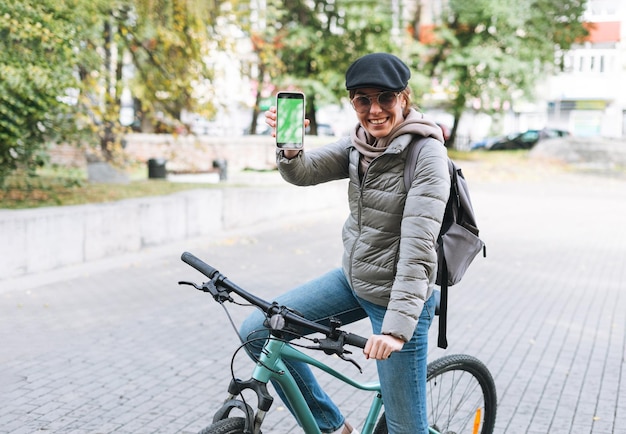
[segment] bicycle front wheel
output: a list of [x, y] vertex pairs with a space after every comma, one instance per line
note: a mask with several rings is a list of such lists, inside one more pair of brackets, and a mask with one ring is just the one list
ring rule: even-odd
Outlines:
[[443, 434], [471, 433], [476, 434], [491, 434], [494, 429], [496, 417], [497, 401], [495, 383], [488, 369], [480, 360], [468, 355], [447, 355], [428, 364], [427, 377], [427, 395], [429, 424], [437, 432]]
[[245, 426], [245, 418], [228, 418], [218, 421], [202, 430], [197, 434], [243, 434]]

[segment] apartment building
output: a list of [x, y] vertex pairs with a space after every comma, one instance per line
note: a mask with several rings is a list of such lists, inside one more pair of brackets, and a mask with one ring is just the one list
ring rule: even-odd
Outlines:
[[[626, 135], [626, 48], [623, 42], [626, 36], [626, 0], [587, 0], [587, 10], [583, 17], [589, 31], [589, 37], [564, 54], [564, 70], [537, 84], [536, 99], [532, 101], [515, 101], [508, 113], [503, 114], [498, 127], [501, 131], [494, 131], [494, 127], [485, 117], [469, 111], [459, 127], [461, 133], [470, 137], [488, 133], [504, 133], [549, 127], [567, 130], [578, 136], [622, 137]], [[437, 26], [441, 12], [449, 0], [421, 0], [417, 5], [420, 10], [420, 23], [426, 31]]]
[[551, 124], [564, 128], [579, 136], [621, 137], [626, 135], [626, 48], [623, 43], [626, 35], [626, 3], [622, 0], [588, 0], [584, 21], [588, 23], [589, 37], [582, 43], [575, 46], [564, 55], [564, 71], [550, 78], [546, 84], [546, 97], [547, 121]]

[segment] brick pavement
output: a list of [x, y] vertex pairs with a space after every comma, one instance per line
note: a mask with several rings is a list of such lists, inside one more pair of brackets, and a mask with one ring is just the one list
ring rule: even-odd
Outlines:
[[[229, 232], [218, 237], [167, 246], [91, 264], [8, 281], [0, 281], [0, 433], [194, 433], [207, 424], [224, 396], [231, 354], [237, 344], [220, 307], [203, 294], [177, 284], [177, 280], [198, 278], [198, 274], [178, 260], [183, 250], [195, 252], [239, 284], [267, 297], [339, 264], [341, 212], [329, 212], [305, 217], [301, 222], [282, 222]], [[626, 184], [625, 180], [559, 173], [510, 173], [504, 168], [471, 167], [466, 167], [482, 233], [488, 247], [488, 258], [478, 258], [460, 285], [451, 289], [448, 350], [431, 348], [430, 360], [448, 353], [469, 353], [483, 360], [494, 374], [499, 398], [497, 433], [626, 433], [626, 391], [624, 365], [626, 342], [626, 230], [622, 220], [626, 212]], [[370, 398], [339, 387], [337, 382], [321, 378], [353, 423], [359, 423]], [[266, 433], [298, 432], [287, 411], [278, 404], [268, 417]], [[342, 361], [342, 370], [364, 380], [373, 376], [371, 364], [360, 359], [366, 373], [362, 376]], [[245, 357], [239, 356], [235, 364], [239, 376], [246, 376]], [[366, 335], [369, 326], [363, 321], [351, 329]], [[246, 309], [231, 309], [236, 322], [247, 313]], [[436, 323], [432, 329], [432, 343], [436, 337]]]

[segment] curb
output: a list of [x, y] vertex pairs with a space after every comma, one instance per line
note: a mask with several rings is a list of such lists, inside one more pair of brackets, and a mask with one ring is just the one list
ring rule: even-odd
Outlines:
[[292, 218], [303, 212], [312, 212], [345, 205], [345, 182], [338, 181], [310, 188], [295, 187], [290, 185], [240, 188], [200, 189], [181, 192], [165, 196], [124, 200], [112, 203], [19, 210], [0, 210], [0, 239], [5, 240], [0, 246], [0, 280], [53, 270], [72, 265], [81, 264], [183, 240], [216, 234], [222, 231], [280, 218]]

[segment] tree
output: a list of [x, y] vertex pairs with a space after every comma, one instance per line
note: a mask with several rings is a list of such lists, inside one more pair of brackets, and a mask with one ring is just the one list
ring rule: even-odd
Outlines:
[[282, 65], [276, 49], [277, 43], [277, 36], [276, 27], [270, 23], [280, 22], [285, 12], [276, 1], [262, 5], [249, 2], [249, 19], [243, 19], [240, 23], [243, 31], [249, 35], [256, 62], [252, 61], [247, 72], [254, 83], [256, 83], [255, 98], [249, 130], [253, 134], [257, 129], [257, 119], [262, 109], [267, 109], [261, 105], [264, 100], [265, 87], [273, 86], [267, 82], [270, 77], [276, 77], [280, 75]]
[[135, 75], [131, 83], [132, 92], [139, 102], [141, 113], [151, 114], [162, 113], [168, 120], [180, 120], [183, 111], [199, 112], [209, 116], [213, 113], [214, 108], [209, 97], [193, 92], [195, 88], [205, 87], [212, 76], [206, 62], [210, 54], [210, 48], [218, 49], [214, 44], [217, 39], [211, 31], [216, 24], [222, 2], [218, 0], [135, 0], [130, 10], [125, 14], [119, 14], [116, 24], [119, 28], [118, 33], [120, 46], [131, 54]]
[[99, 21], [92, 26], [99, 31], [85, 44], [101, 54], [100, 63], [81, 64], [82, 96], [81, 102], [86, 111], [93, 114], [93, 124], [100, 141], [101, 154], [107, 161], [115, 160], [124, 130], [120, 123], [121, 96], [126, 87], [133, 96], [133, 105], [137, 123], [149, 131], [165, 132], [174, 131], [180, 123], [182, 113], [186, 111], [211, 115], [214, 109], [211, 99], [196, 89], [211, 90], [207, 84], [211, 76], [206, 60], [216, 38], [210, 38], [221, 5], [225, 3], [217, 0], [126, 0], [111, 1], [97, 0]]
[[359, 56], [374, 51], [397, 52], [398, 48], [390, 35], [393, 26], [391, 1], [362, 0], [357, 2], [349, 0], [320, 0], [313, 2], [302, 0], [268, 0], [266, 5], [282, 11], [274, 16], [276, 20], [255, 35], [256, 39], [263, 41], [265, 52], [276, 53], [272, 56], [260, 57], [260, 71], [266, 71], [275, 86], [285, 88], [298, 88], [307, 95], [306, 117], [311, 120], [311, 131], [314, 135], [317, 131], [316, 111], [318, 106], [324, 103], [336, 102], [341, 96], [345, 96], [344, 74], [350, 63]]
[[[6, 0], [0, 4], [0, 182], [19, 166], [28, 169], [32, 175], [45, 156], [45, 145], [54, 140], [69, 142], [87, 141], [99, 144], [102, 156], [108, 160], [114, 159], [122, 130], [120, 123], [121, 94], [127, 85], [134, 95], [138, 112], [153, 120], [159, 113], [166, 122], [178, 121], [184, 110], [210, 115], [214, 109], [210, 96], [211, 71], [206, 65], [212, 51], [223, 48], [224, 41], [216, 30], [217, 21], [233, 9], [229, 0], [69, 0], [62, 2], [51, 0]], [[130, 81], [122, 72], [129, 65], [124, 56], [130, 54], [135, 75]]]
[[98, 147], [102, 157], [108, 161], [113, 160], [115, 155], [114, 149], [121, 141], [115, 138], [120, 130], [119, 121], [120, 97], [122, 91], [121, 82], [121, 71], [122, 67], [121, 54], [115, 45], [115, 34], [114, 15], [124, 12], [123, 0], [114, 1], [102, 0], [78, 0], [77, 7], [87, 11], [73, 24], [84, 30], [75, 42], [79, 54], [76, 69], [80, 81], [78, 89], [76, 122], [84, 126], [85, 131], [89, 133], [86, 139], [93, 149]]
[[80, 39], [81, 29], [76, 25], [85, 9], [77, 7], [80, 0], [69, 0], [61, 3], [51, 0], [4, 0], [0, 6], [0, 186], [9, 174], [20, 168], [31, 174], [45, 159], [45, 144], [53, 140], [64, 140], [75, 136], [76, 131], [73, 117], [75, 112], [75, 92], [79, 84], [74, 72], [81, 54], [75, 42]]
[[435, 32], [436, 37], [429, 47], [422, 66], [432, 78], [437, 78], [440, 83], [448, 83], [446, 90], [450, 96], [449, 107], [454, 117], [454, 122], [449, 143], [453, 145], [460, 118], [471, 102], [480, 111], [489, 113], [500, 112], [505, 105], [522, 96], [532, 97], [535, 85], [542, 75], [550, 73], [555, 66], [555, 54], [570, 47], [575, 42], [587, 34], [581, 20], [585, 7], [586, 0], [567, 0], [556, 2], [549, 0], [478, 0], [471, 2], [460, 0], [451, 0]]

